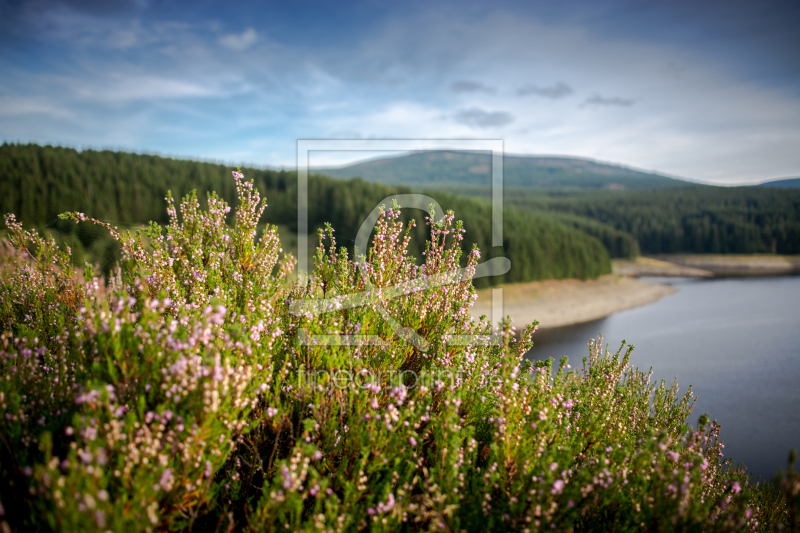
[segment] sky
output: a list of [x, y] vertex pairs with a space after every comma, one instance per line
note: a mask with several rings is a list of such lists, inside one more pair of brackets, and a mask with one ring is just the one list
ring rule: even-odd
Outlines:
[[[709, 183], [742, 184], [800, 175], [800, 1], [650, 1], [641, 0], [492, 2], [457, 1], [175, 2], [85, 0], [78, 2], [0, 0], [0, 141], [62, 145], [78, 148], [107, 148], [241, 164], [295, 168], [297, 139], [503, 139], [506, 153], [584, 157]], [[342, 163], [361, 154], [320, 153], [313, 164]]]

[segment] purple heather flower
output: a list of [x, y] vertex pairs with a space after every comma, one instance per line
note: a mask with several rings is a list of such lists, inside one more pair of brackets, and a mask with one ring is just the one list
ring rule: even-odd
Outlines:
[[162, 490], [167, 491], [171, 490], [174, 480], [171, 468], [166, 468], [162, 474], [159, 482], [159, 486]]

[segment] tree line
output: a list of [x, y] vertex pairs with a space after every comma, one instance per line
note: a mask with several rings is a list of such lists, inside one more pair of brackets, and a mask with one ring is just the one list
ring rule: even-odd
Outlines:
[[733, 253], [761, 253], [800, 254], [800, 190], [762, 188], [758, 187], [721, 187], [690, 185], [685, 187], [652, 191], [594, 191], [550, 192], [533, 190], [506, 192], [507, 203], [530, 212], [547, 212], [589, 219], [634, 237], [643, 254], [700, 253], [728, 254]]
[[[36, 145], [3, 144], [0, 148], [0, 209], [4, 213], [14, 213], [23, 224], [50, 234], [73, 249], [76, 263], [97, 262], [107, 272], [119, 258], [116, 244], [102, 228], [88, 224], [75, 225], [57, 218], [64, 211], [77, 211], [124, 228], [135, 228], [153, 221], [167, 223], [165, 198], [169, 190], [177, 199], [195, 189], [202, 200], [207, 191], [215, 191], [229, 203], [235, 203], [235, 185], [230, 175], [231, 167], [215, 163], [173, 159], [152, 155], [90, 150], [78, 151], [68, 148]], [[512, 270], [504, 276], [477, 280], [478, 285], [560, 278], [589, 278], [611, 272], [610, 257], [602, 242], [583, 229], [547, 214], [507, 210], [504, 221], [504, 240], [502, 248], [493, 249], [491, 245], [491, 209], [488, 202], [449, 194], [437, 194], [435, 198], [445, 210], [453, 210], [467, 230], [463, 245], [466, 251], [475, 243], [482, 251], [484, 258], [503, 256], [511, 260]], [[309, 226], [312, 231], [328, 221], [335, 228], [338, 243], [352, 250], [357, 232], [367, 214], [382, 200], [389, 195], [412, 192], [406, 188], [312, 175], [309, 179]], [[241, 170], [269, 201], [262, 222], [279, 225], [291, 234], [297, 232], [297, 177], [294, 171], [245, 168]], [[418, 223], [414, 230], [412, 252], [420, 257], [426, 237], [423, 213], [408, 210], [403, 217], [416, 219]]]

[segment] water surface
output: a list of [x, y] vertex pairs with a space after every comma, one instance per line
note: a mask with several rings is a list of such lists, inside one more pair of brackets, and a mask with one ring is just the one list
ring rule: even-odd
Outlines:
[[631, 362], [642, 370], [653, 369], [653, 379], [671, 382], [676, 376], [682, 392], [690, 385], [698, 400], [691, 418], [693, 425], [701, 414], [707, 413], [722, 425], [721, 438], [725, 445], [725, 456], [745, 463], [754, 474], [769, 478], [781, 467], [785, 468], [789, 450], [793, 447], [800, 451], [800, 277], [704, 279], [664, 279], [652, 280], [671, 284], [677, 289], [676, 293], [650, 305], [621, 312], [597, 321], [539, 332], [534, 335], [535, 344], [528, 356], [537, 359], [558, 358], [567, 354], [573, 367], [581, 364], [581, 359], [588, 354], [587, 340], [601, 332], [615, 352], [623, 338], [635, 346]]

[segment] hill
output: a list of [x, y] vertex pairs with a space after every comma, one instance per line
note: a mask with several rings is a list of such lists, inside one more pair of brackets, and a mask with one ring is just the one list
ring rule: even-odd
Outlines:
[[768, 182], [762, 183], [757, 185], [758, 187], [777, 188], [800, 189], [800, 177], [795, 178], [785, 178]]
[[[369, 160], [338, 168], [317, 168], [317, 172], [334, 177], [345, 178], [359, 177], [370, 182], [417, 187], [450, 188], [468, 186], [489, 186], [491, 178], [491, 155], [486, 152], [435, 151], [410, 153], [402, 156]], [[658, 189], [688, 186], [688, 182], [660, 175], [638, 171], [620, 166], [583, 159], [562, 157], [528, 157], [505, 155], [503, 168], [504, 186], [511, 187], [555, 189]]]

